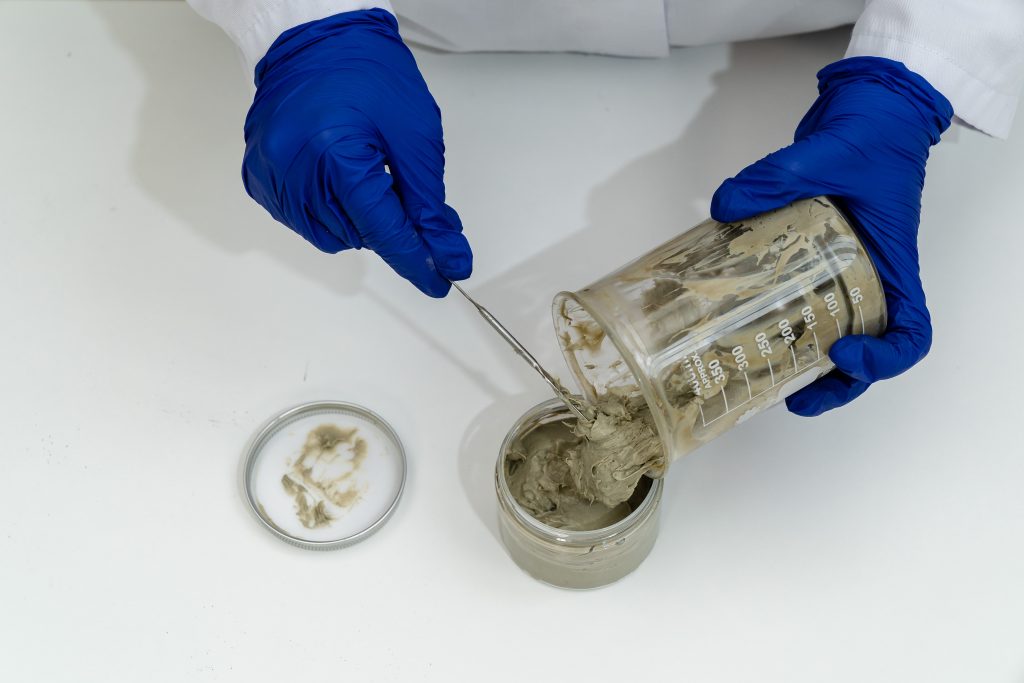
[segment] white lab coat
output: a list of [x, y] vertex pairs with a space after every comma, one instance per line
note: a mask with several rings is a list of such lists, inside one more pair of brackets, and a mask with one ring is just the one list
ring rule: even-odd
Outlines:
[[237, 44], [251, 69], [283, 31], [299, 24], [346, 11], [380, 7], [396, 13], [405, 39], [449, 51], [571, 51], [641, 57], [665, 56], [670, 46], [690, 46], [812, 31], [856, 22], [847, 56], [871, 55], [899, 60], [924, 77], [950, 100], [959, 119], [999, 138], [1008, 136], [1024, 82], [1024, 0], [705, 0], [389, 0], [187, 0], [202, 15], [221, 26]]

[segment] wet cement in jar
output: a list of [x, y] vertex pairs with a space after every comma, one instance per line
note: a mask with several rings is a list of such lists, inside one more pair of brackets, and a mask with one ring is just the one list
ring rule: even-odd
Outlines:
[[547, 423], [532, 430], [511, 447], [505, 462], [507, 481], [513, 497], [538, 521], [564, 530], [585, 531], [607, 527], [629, 515], [635, 507], [635, 492], [644, 475], [663, 459], [663, 448], [646, 405], [641, 398], [624, 399], [610, 395], [593, 408], [594, 419], [590, 420], [569, 419]]

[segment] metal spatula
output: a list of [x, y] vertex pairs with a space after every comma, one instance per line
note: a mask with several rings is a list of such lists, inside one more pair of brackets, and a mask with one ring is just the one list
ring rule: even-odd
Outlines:
[[535, 358], [488, 310], [478, 303], [460, 286], [452, 281], [452, 286], [458, 291], [476, 308], [479, 313], [488, 323], [509, 345], [524, 360], [539, 374], [555, 393], [578, 418], [584, 420], [593, 419], [593, 408], [574, 397], [549, 373], [541, 365]]

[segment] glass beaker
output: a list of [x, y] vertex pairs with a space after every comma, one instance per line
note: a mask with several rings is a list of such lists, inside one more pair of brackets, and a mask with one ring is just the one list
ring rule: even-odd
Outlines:
[[736, 223], [725, 224], [709, 219], [577, 292], [562, 292], [555, 297], [552, 314], [564, 357], [588, 399], [592, 401], [609, 392], [630, 395], [640, 391], [650, 408], [665, 450], [665, 462], [654, 474], [661, 474], [668, 464], [764, 408], [774, 404], [833, 368], [827, 352], [835, 341], [848, 334], [879, 335], [886, 327], [885, 299], [874, 266], [848, 221], [828, 198], [817, 197]]

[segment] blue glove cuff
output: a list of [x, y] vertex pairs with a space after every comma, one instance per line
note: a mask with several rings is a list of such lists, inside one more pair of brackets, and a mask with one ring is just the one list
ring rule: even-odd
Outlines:
[[907, 68], [903, 63], [880, 57], [860, 56], [840, 60], [825, 67], [818, 72], [818, 90], [821, 95], [854, 81], [864, 82], [869, 81], [877, 83], [906, 98], [920, 118], [921, 127], [928, 134], [931, 146], [938, 143], [942, 133], [949, 127], [954, 112], [951, 103], [923, 77]]
[[257, 64], [254, 71], [254, 81], [257, 88], [271, 70], [281, 63], [292, 63], [295, 55], [310, 46], [347, 30], [378, 33], [383, 37], [401, 42], [398, 25], [394, 15], [385, 10], [377, 8], [346, 12], [295, 26], [282, 33], [272, 44], [265, 55]]

